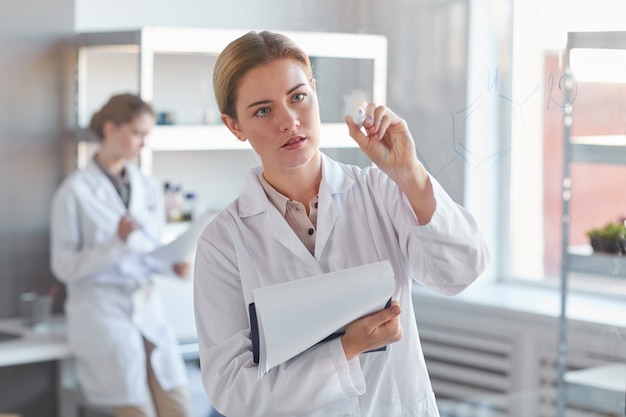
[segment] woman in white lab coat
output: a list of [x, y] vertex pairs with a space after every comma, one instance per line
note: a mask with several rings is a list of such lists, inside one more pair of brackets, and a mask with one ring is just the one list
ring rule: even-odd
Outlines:
[[[219, 56], [215, 66], [214, 87], [223, 122], [240, 141], [249, 141], [263, 164], [250, 172], [237, 198], [205, 230], [199, 242], [195, 267], [195, 304], [203, 383], [213, 405], [227, 417], [286, 416], [436, 417], [438, 413], [417, 332], [411, 297], [412, 282], [416, 281], [440, 293], [452, 295], [462, 291], [485, 270], [489, 255], [473, 217], [454, 202], [417, 159], [413, 139], [405, 121], [385, 106], [364, 102], [366, 117], [362, 128], [346, 116], [347, 131], [376, 166], [364, 169], [339, 163], [320, 153], [320, 117], [315, 85], [308, 57], [288, 38], [271, 32], [250, 33], [232, 42]], [[314, 346], [259, 377], [253, 358], [248, 309], [253, 289], [388, 259], [397, 278], [392, 306], [348, 324], [344, 336]], [[385, 351], [370, 351], [386, 345]]]
[[190, 262], [182, 261], [174, 265], [164, 265], [148, 254], [157, 247], [165, 217], [161, 187], [155, 180], [142, 174], [134, 162], [155, 119], [152, 107], [135, 95], [121, 94], [112, 97], [92, 118], [90, 128], [100, 141], [99, 151], [83, 170], [78, 170], [65, 179], [54, 196], [51, 215], [51, 267], [57, 278], [66, 284], [68, 295], [65, 306], [69, 346], [76, 358], [77, 374], [82, 389], [90, 403], [114, 407], [116, 416], [154, 416], [154, 409], [161, 416], [188, 416], [187, 376], [174, 333], [167, 325], [157, 297], [153, 291], [151, 275], [156, 272], [183, 277], [189, 273]]

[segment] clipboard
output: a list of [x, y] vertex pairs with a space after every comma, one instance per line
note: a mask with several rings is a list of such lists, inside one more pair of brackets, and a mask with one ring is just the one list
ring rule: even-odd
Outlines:
[[[249, 311], [251, 330], [251, 336], [253, 352], [253, 359], [254, 363], [258, 364], [260, 359], [260, 349], [259, 332], [257, 316], [255, 305], [255, 303], [250, 303], [248, 307]], [[346, 332], [340, 331], [331, 334], [322, 340], [316, 343], [315, 345], [321, 344], [342, 336]], [[386, 350], [386, 346], [381, 347], [363, 352], [365, 353], [377, 352]], [[391, 305], [391, 297], [383, 307], [388, 309]]]
[[[248, 306], [254, 362], [259, 365], [259, 378], [272, 368], [301, 353], [315, 345], [341, 336], [349, 323], [364, 316], [376, 312], [389, 305], [396, 286], [395, 279], [391, 265], [387, 260], [319, 275], [252, 290], [252, 300]], [[384, 347], [375, 351], [387, 349]]]

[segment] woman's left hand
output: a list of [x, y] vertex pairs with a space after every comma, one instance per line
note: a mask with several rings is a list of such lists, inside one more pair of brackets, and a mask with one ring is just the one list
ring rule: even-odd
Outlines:
[[185, 262], [180, 262], [173, 264], [172, 268], [176, 275], [177, 275], [182, 278], [183, 278], [187, 277], [191, 269], [191, 266], [190, 262], [183, 261]]
[[349, 128], [349, 133], [369, 159], [391, 178], [398, 183], [402, 182], [403, 178], [416, 176], [425, 172], [424, 168], [417, 158], [414, 141], [405, 121], [385, 106], [362, 102], [360, 106], [366, 109], [366, 116], [362, 130], [360, 125], [355, 124], [351, 116], [346, 116], [345, 120]]

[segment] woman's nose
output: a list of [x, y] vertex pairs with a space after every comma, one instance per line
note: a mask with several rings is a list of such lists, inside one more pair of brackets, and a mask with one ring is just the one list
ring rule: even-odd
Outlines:
[[299, 118], [297, 112], [287, 107], [280, 111], [280, 115], [279, 119], [280, 127], [281, 131], [290, 131], [295, 129], [300, 126]]

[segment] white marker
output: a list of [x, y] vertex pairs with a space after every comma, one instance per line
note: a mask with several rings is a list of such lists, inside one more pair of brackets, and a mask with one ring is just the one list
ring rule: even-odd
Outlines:
[[355, 108], [353, 113], [352, 116], [354, 123], [360, 126], [362, 126], [366, 118], [366, 111], [364, 107], [363, 106], [359, 106]]

